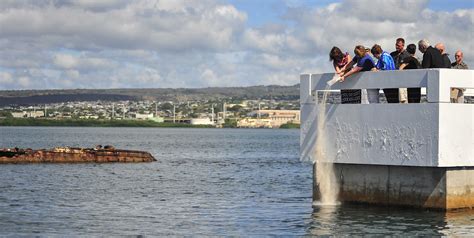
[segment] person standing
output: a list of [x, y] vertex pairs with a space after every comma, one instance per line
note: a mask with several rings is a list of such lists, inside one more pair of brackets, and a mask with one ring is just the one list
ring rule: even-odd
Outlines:
[[435, 46], [435, 48], [439, 50], [442, 57], [443, 63], [443, 68], [451, 68], [451, 62], [449, 58], [449, 55], [445, 52], [445, 48], [444, 44], [440, 43], [437, 43]]
[[[366, 52], [366, 48], [361, 45], [355, 46], [354, 52], [356, 56], [353, 58], [354, 59], [341, 70], [345, 72], [341, 77], [340, 80], [342, 82], [348, 77], [358, 72], [371, 71], [375, 66], [372, 57]], [[361, 103], [361, 90], [341, 90], [341, 103], [345, 104], [348, 103]], [[369, 103], [373, 103], [378, 102], [378, 89], [376, 97], [370, 98], [369, 96]], [[352, 67], [355, 63], [356, 67]], [[350, 69], [348, 71], [345, 69]]]
[[455, 54], [455, 62], [452, 63], [451, 66], [454, 69], [468, 69], [468, 68], [467, 64], [463, 61], [463, 52], [459, 50], [457, 50]]
[[399, 38], [395, 40], [397, 41], [396, 42], [395, 46], [396, 50], [390, 53], [390, 55], [393, 59], [395, 64], [396, 69], [400, 69], [399, 68], [403, 59], [409, 56], [409, 53], [405, 50], [404, 45], [405, 47], [405, 42], [404, 38]]
[[439, 51], [431, 46], [430, 45], [428, 40], [423, 39], [418, 42], [418, 45], [419, 51], [423, 53], [422, 68], [443, 68], [443, 62], [441, 54]]
[[[421, 65], [419, 61], [415, 56], [416, 50], [416, 45], [414, 44], [409, 44], [406, 50], [410, 55], [402, 60], [399, 70], [403, 70], [416, 69], [420, 69]], [[401, 97], [399, 101], [404, 102], [406, 99], [408, 103], [420, 103], [421, 95], [421, 88], [409, 88], [404, 90], [400, 88], [400, 95], [407, 94], [407, 99]]]
[[[372, 47], [371, 52], [374, 56], [374, 57], [378, 59], [376, 66], [375, 65], [376, 70], [383, 70], [381, 71], [390, 70], [394, 70], [396, 69], [394, 61], [392, 57], [387, 52], [383, 51], [383, 50], [380, 45], [376, 44]], [[398, 88], [387, 88], [383, 90], [388, 103], [399, 103], [399, 92]], [[370, 95], [369, 90], [368, 91], [368, 95]], [[377, 91], [378, 93], [378, 88]]]
[[[453, 69], [468, 69], [468, 68], [467, 64], [463, 61], [463, 52], [459, 50], [457, 50], [455, 54], [455, 63], [454, 61], [451, 65]], [[451, 102], [454, 103], [464, 103], [464, 93], [465, 89], [457, 88], [452, 88], [451, 93]]]

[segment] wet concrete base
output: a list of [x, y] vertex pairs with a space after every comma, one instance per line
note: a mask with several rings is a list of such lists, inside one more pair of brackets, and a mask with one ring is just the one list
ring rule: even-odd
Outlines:
[[[426, 167], [404, 166], [371, 165], [351, 164], [335, 164], [334, 167], [339, 186], [339, 201], [346, 203], [348, 202], [374, 204], [388, 206], [404, 206], [424, 208], [448, 210], [453, 209], [474, 208], [474, 167]], [[316, 176], [316, 170], [313, 166], [313, 201], [319, 200], [320, 195], [318, 186], [315, 180]]]

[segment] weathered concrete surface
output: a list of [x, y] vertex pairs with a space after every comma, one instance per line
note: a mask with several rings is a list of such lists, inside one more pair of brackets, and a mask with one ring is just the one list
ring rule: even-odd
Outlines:
[[[442, 167], [474, 166], [474, 105], [449, 103], [449, 93], [451, 87], [474, 88], [474, 70], [432, 69], [383, 72], [363, 72], [341, 83], [334, 84], [332, 89], [396, 88], [413, 87], [425, 87], [429, 98], [428, 103], [400, 104], [333, 104], [325, 105], [325, 157], [317, 160], [328, 162], [352, 164], [363, 164], [405, 166]], [[332, 78], [334, 74], [323, 74], [301, 75], [300, 94], [301, 105], [300, 156], [302, 160], [311, 161], [316, 161], [314, 152], [315, 142], [318, 133], [317, 126], [320, 105], [317, 101], [317, 91], [326, 90], [326, 82]]]
[[[352, 202], [394, 206], [405, 206], [446, 210], [462, 208], [474, 208], [474, 167], [428, 167], [406, 166], [372, 165], [348, 164], [335, 164], [335, 171], [339, 184], [339, 201], [344, 202]], [[319, 192], [317, 184], [313, 183], [313, 200], [319, 200]], [[313, 174], [317, 170], [314, 167]]]
[[[340, 181], [340, 201], [446, 209], [474, 207], [474, 104], [450, 104], [450, 88], [461, 88], [474, 89], [474, 70], [436, 69], [421, 69], [419, 70], [371, 72], [365, 72], [352, 76], [343, 82], [334, 84], [330, 90], [350, 89], [409, 88], [426, 88], [427, 103], [397, 104], [335, 104], [323, 105], [318, 100], [318, 92], [327, 91], [326, 82], [332, 79], [335, 73], [323, 74], [302, 74], [300, 85], [301, 115], [300, 144], [300, 158], [306, 161], [335, 163], [336, 175]], [[318, 117], [323, 116], [319, 109], [325, 107], [324, 122], [324, 150], [317, 159], [315, 149], [318, 134]], [[314, 200], [319, 198], [318, 186], [314, 183]]]

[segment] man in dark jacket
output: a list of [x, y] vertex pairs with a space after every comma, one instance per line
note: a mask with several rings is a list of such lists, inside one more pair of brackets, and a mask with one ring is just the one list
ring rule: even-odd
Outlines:
[[422, 68], [443, 68], [443, 62], [441, 54], [439, 51], [431, 46], [430, 45], [428, 41], [423, 39], [418, 42], [419, 51], [423, 53]]
[[395, 63], [396, 69], [399, 69], [400, 65], [404, 58], [408, 57], [411, 55], [405, 50], [404, 45], [405, 47], [405, 40], [402, 38], [398, 38], [395, 45], [396, 51], [391, 52], [390, 54], [392, 57]]
[[451, 62], [449, 58], [449, 55], [445, 52], [445, 48], [444, 44], [440, 43], [437, 43], [435, 46], [435, 48], [439, 50], [441, 55], [442, 55], [443, 64], [443, 68], [451, 68]]

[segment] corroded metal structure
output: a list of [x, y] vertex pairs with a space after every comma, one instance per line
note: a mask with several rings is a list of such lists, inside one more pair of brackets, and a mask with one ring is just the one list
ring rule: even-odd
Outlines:
[[26, 163], [112, 163], [114, 162], [129, 163], [150, 162], [157, 161], [149, 152], [141, 151], [116, 149], [110, 146], [111, 147], [87, 148], [78, 148], [68, 147], [49, 149], [42, 149], [36, 150], [30, 149], [8, 148], [0, 149], [0, 164], [8, 164], [15, 163], [13, 164]]

